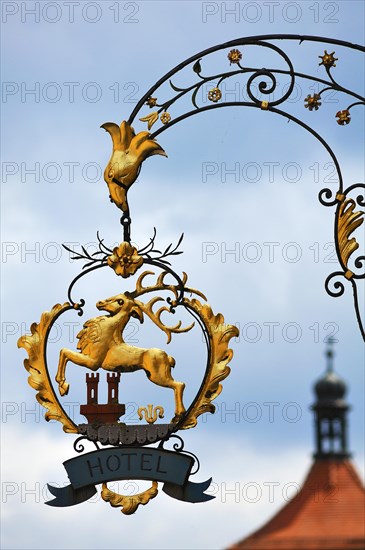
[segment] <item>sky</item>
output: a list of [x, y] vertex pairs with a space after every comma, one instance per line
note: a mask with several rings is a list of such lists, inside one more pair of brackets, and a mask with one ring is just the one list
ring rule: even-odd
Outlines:
[[[67, 242], [78, 251], [83, 244], [93, 253], [97, 230], [108, 245], [115, 246], [122, 240], [118, 209], [110, 202], [102, 174], [111, 154], [111, 139], [99, 125], [128, 119], [138, 101], [154, 83], [179, 63], [207, 48], [236, 38], [268, 34], [302, 34], [334, 38], [360, 44], [364, 42], [364, 5], [362, 1], [316, 2], [203, 2], [107, 1], [97, 2], [2, 2], [2, 147], [1, 229], [2, 233], [2, 349], [1, 372], [2, 410], [2, 548], [7, 549], [199, 549], [223, 548], [258, 528], [297, 492], [310, 466], [314, 447], [313, 421], [310, 405], [314, 402], [313, 383], [325, 372], [325, 339], [332, 334], [336, 339], [335, 369], [348, 385], [350, 448], [357, 471], [364, 477], [364, 346], [356, 320], [350, 286], [339, 299], [328, 296], [323, 286], [327, 276], [338, 268], [333, 242], [334, 209], [320, 205], [317, 193], [326, 186], [336, 192], [338, 181], [331, 157], [313, 136], [283, 117], [257, 109], [231, 107], [199, 114], [162, 131], [157, 140], [169, 156], [147, 159], [129, 195], [132, 218], [132, 240], [139, 248], [148, 242], [156, 226], [158, 248], [177, 242], [183, 232], [182, 254], [173, 260], [176, 273], [188, 272], [190, 286], [204, 292], [214, 311], [239, 328], [239, 336], [230, 342], [234, 353], [215, 415], [200, 416], [196, 429], [184, 431], [185, 448], [199, 456], [201, 467], [195, 481], [214, 478], [210, 491], [217, 498], [205, 504], [185, 504], [162, 494], [129, 518], [96, 497], [74, 508], [55, 509], [44, 505], [51, 497], [45, 484], [66, 484], [68, 478], [61, 463], [74, 455], [73, 436], [64, 434], [59, 422], [46, 423], [22, 364], [26, 354], [15, 343], [46, 310], [67, 300], [67, 287], [82, 267], [60, 245]], [[304, 110], [304, 97], [317, 91], [310, 81], [298, 80], [291, 98], [278, 108], [299, 117], [328, 141], [340, 162], [345, 187], [364, 180], [363, 134], [365, 121], [360, 106], [352, 109], [350, 125], [339, 126], [334, 115], [349, 104], [348, 98], [333, 92], [323, 96], [319, 111]], [[145, 347], [162, 347], [176, 358], [175, 378], [186, 382], [185, 403], [194, 395], [204, 370], [204, 348], [200, 332], [174, 337], [169, 347], [153, 325], [130, 324], [129, 343]], [[75, 296], [87, 299], [84, 317], [68, 313], [53, 330], [49, 360], [51, 375], [55, 374], [60, 347], [76, 348], [76, 334], [88, 316], [95, 316], [95, 302], [134, 286], [135, 280], [122, 281], [104, 268], [75, 286]], [[326, 49], [339, 58], [332, 73], [343, 86], [363, 94], [364, 66], [362, 53], [324, 43], [273, 42], [287, 52], [297, 71], [326, 78], [318, 58]], [[172, 392], [150, 385], [141, 372], [122, 376], [121, 392], [129, 420], [136, 421], [136, 408], [145, 403], [163, 404], [168, 414], [173, 410]], [[84, 371], [69, 363], [70, 394], [62, 400], [66, 410], [79, 422], [78, 404], [85, 403]], [[262, 47], [241, 48], [246, 66], [283, 68], [283, 61]], [[229, 68], [226, 49], [201, 62], [205, 74], [217, 74]], [[245, 79], [237, 78], [222, 85], [223, 97], [232, 102], [245, 96]], [[172, 79], [175, 86], [185, 87], [197, 80], [190, 66]], [[121, 482], [116, 489], [127, 494], [144, 490], [146, 484]], [[133, 123], [137, 133], [147, 128], [139, 119], [151, 112], [144, 106]], [[187, 101], [170, 109], [173, 118], [192, 108]], [[289, 82], [280, 75], [275, 93], [279, 95]], [[172, 96], [168, 84], [160, 90], [162, 99]], [[199, 104], [208, 105], [204, 87]]]

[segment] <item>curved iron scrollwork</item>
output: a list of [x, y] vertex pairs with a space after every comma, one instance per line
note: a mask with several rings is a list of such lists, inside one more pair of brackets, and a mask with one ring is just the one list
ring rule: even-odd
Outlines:
[[[343, 178], [339, 162], [331, 147], [314, 129], [299, 118], [276, 107], [283, 104], [291, 97], [297, 80], [308, 82], [308, 91], [310, 82], [318, 87], [318, 92], [305, 96], [303, 110], [318, 111], [326, 94], [334, 91], [342, 94], [344, 107], [335, 114], [338, 125], [348, 125], [351, 121], [352, 110], [360, 105], [365, 106], [365, 97], [341, 85], [334, 77], [334, 70], [339, 59], [331, 47], [338, 46], [365, 53], [365, 47], [344, 41], [322, 37], [298, 35], [276, 35], [272, 34], [237, 39], [215, 46], [200, 52], [179, 64], [165, 75], [148, 90], [135, 107], [128, 120], [130, 126], [137, 116], [141, 122], [147, 123], [148, 130], [155, 130], [149, 135], [152, 140], [172, 126], [196, 114], [215, 109], [234, 106], [256, 108], [278, 114], [296, 123], [313, 135], [327, 151], [334, 163], [338, 179], [338, 187], [335, 191], [325, 187], [319, 193], [319, 200], [323, 206], [336, 207], [334, 230], [334, 238], [338, 259], [341, 269], [329, 275], [326, 280], [325, 287], [328, 294], [334, 297], [341, 296], [345, 290], [344, 279], [352, 284], [356, 316], [362, 336], [365, 341], [365, 329], [359, 306], [358, 297], [357, 281], [365, 278], [364, 268], [365, 256], [361, 254], [353, 260], [353, 256], [359, 246], [354, 236], [350, 237], [363, 223], [365, 213], [359, 209], [364, 207], [364, 183], [357, 183], [344, 189]], [[321, 44], [318, 54], [318, 65], [323, 67], [324, 78], [296, 71], [291, 60], [283, 49], [271, 41], [289, 41], [308, 42]], [[246, 66], [245, 60], [251, 47], [258, 47], [274, 54], [278, 59], [278, 66], [271, 68]], [[222, 82], [234, 77], [243, 77], [247, 101], [225, 101], [221, 89]], [[207, 74], [204, 70], [211, 55], [223, 50], [227, 51], [225, 60], [228, 67], [215, 74]], [[190, 68], [194, 81], [189, 86], [178, 85], [178, 78], [183, 71]], [[273, 97], [278, 91], [277, 79], [278, 75], [287, 77], [287, 82], [283, 92], [277, 98]], [[149, 107], [153, 112], [144, 116], [142, 110]], [[210, 85], [211, 89], [203, 96], [204, 85]], [[355, 199], [350, 196], [356, 189], [360, 193]], [[187, 110], [186, 105], [189, 98], [193, 109]], [[167, 97], [162, 101], [158, 98], [160, 94]]]
[[193, 453], [184, 449], [184, 440], [179, 436], [175, 434], [170, 434], [166, 439], [161, 440], [158, 446], [159, 449], [164, 449], [166, 443], [171, 442], [171, 439], [175, 439], [179, 440], [174, 442], [172, 446], [174, 451], [178, 453], [184, 454], [190, 456], [194, 459], [196, 465], [194, 471], [191, 471], [190, 475], [195, 475], [200, 469], [200, 462], [197, 456]]
[[[185, 286], [183, 281], [171, 267], [171, 263], [166, 259], [169, 257], [179, 255], [183, 253], [179, 248], [183, 240], [184, 234], [181, 235], [176, 245], [169, 244], [163, 252], [155, 248], [156, 228], [154, 228], [154, 233], [149, 243], [138, 251], [127, 242], [123, 242], [120, 246], [113, 249], [107, 247], [97, 231], [99, 250], [93, 254], [89, 254], [84, 246], [81, 246], [81, 252], [75, 251], [64, 245], [62, 246], [72, 255], [70, 259], [86, 261], [82, 268], [82, 270], [72, 281], [69, 286], [68, 293], [68, 299], [74, 308], [78, 310], [78, 315], [82, 317], [85, 302], [82, 298], [79, 302], [75, 302], [72, 297], [72, 290], [76, 283], [84, 276], [97, 269], [107, 266], [114, 268], [117, 274], [127, 277], [135, 272], [130, 270], [130, 265], [134, 262], [139, 267], [142, 263], [156, 267], [168, 272], [177, 282], [177, 288], [180, 294], [174, 302], [168, 297], [167, 301], [170, 305], [170, 311], [174, 314], [174, 307], [182, 303]], [[126, 260], [125, 266], [120, 261], [122, 254]]]
[[[317, 109], [321, 105], [319, 101], [323, 93], [330, 90], [341, 92], [358, 100], [348, 106], [345, 110], [349, 110], [356, 105], [365, 104], [365, 98], [337, 83], [331, 72], [338, 59], [333, 56], [335, 52], [329, 53], [324, 49], [324, 54], [319, 56], [322, 60], [318, 65], [323, 65], [329, 80], [322, 79], [315, 76], [295, 71], [292, 62], [288, 56], [281, 48], [268, 42], [274, 40], [286, 41], [315, 42], [340, 46], [364, 52], [365, 47], [344, 41], [321, 37], [297, 35], [264, 35], [260, 36], [236, 39], [207, 49], [182, 62], [164, 76], [146, 92], [130, 115], [128, 122], [131, 125], [144, 106], [152, 108], [157, 107], [157, 111], [139, 119], [148, 124], [149, 130], [159, 120], [163, 125], [150, 136], [153, 138], [178, 122], [201, 111], [202, 107], [197, 104], [197, 95], [203, 84], [219, 81], [208, 94], [208, 99], [215, 104], [208, 108], [219, 108], [231, 103], [225, 101], [218, 103], [222, 97], [218, 86], [225, 80], [235, 75], [244, 75], [249, 77], [246, 84], [247, 95], [254, 106], [268, 110], [286, 101], [290, 96], [294, 88], [295, 79], [306, 79], [324, 85], [312, 100], [305, 98], [306, 107], [310, 110]], [[274, 68], [246, 67], [243, 63], [243, 54], [237, 47], [247, 48], [251, 46], [258, 46], [275, 52], [288, 65], [286, 69]], [[202, 61], [207, 59], [213, 53], [231, 48], [227, 56], [230, 65], [236, 65], [238, 69], [222, 71], [214, 75], [202, 75]], [[253, 85], [254, 80], [261, 77], [265, 77], [270, 81], [270, 85], [263, 79], [258, 85], [258, 91], [265, 95], [273, 94], [277, 87], [276, 75], [288, 75], [289, 79], [286, 91], [280, 98], [270, 101], [268, 105], [255, 95]], [[191, 91], [191, 101], [195, 109], [173, 118], [167, 110]], [[171, 79], [190, 65], [199, 80], [188, 87], [177, 86]], [[158, 97], [153, 97], [167, 81], [177, 94], [158, 104]], [[345, 114], [338, 122], [343, 125], [348, 123]]]
[[[85, 449], [84, 445], [80, 442], [82, 441], [85, 441], [90, 442], [90, 438], [89, 440], [86, 436], [83, 435], [79, 437], [74, 441], [73, 446], [74, 450], [78, 453], [83, 453]], [[97, 441], [92, 441], [92, 442], [98, 451], [100, 449], [99, 445]]]
[[[355, 237], [350, 237], [354, 231], [362, 225], [364, 221], [364, 211], [360, 211], [355, 208], [365, 206], [364, 194], [365, 184], [358, 183], [349, 187], [341, 193], [336, 193], [336, 201], [337, 205], [335, 219], [335, 242], [337, 254], [342, 271], [337, 271], [329, 275], [325, 282], [325, 288], [329, 295], [336, 297], [343, 295], [345, 288], [343, 280], [351, 282], [353, 292], [355, 311], [361, 333], [365, 341], [365, 330], [359, 305], [358, 290], [356, 285], [356, 281], [365, 278], [365, 255], [359, 255], [353, 260], [350, 268], [349, 262], [354, 253], [359, 247]], [[356, 190], [361, 190], [355, 199], [351, 198], [351, 193]], [[331, 290], [331, 285], [333, 285], [334, 290]]]

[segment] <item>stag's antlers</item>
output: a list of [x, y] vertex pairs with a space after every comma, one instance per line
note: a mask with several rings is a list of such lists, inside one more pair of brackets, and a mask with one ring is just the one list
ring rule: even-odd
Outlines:
[[[149, 302], [145, 303], [138, 300], [135, 300], [138, 305], [141, 309], [167, 336], [167, 343], [171, 342], [172, 333], [182, 333], [190, 331], [194, 327], [195, 323], [194, 322], [190, 325], [186, 327], [181, 327], [182, 323], [180, 320], [175, 326], [166, 326], [161, 319], [161, 316], [164, 311], [171, 313], [174, 306], [178, 305], [177, 301], [181, 289], [179, 285], [167, 284], [164, 282], [165, 278], [169, 273], [168, 271], [164, 271], [159, 275], [155, 285], [143, 286], [143, 281], [147, 275], [155, 275], [155, 273], [151, 271], [144, 271], [139, 277], [136, 283], [136, 290], [127, 294], [134, 299], [142, 295], [156, 291], [169, 291], [173, 293], [175, 299], [170, 306], [162, 306], [157, 311], [153, 311], [153, 307], [157, 302], [164, 301], [164, 298], [157, 296], [151, 299]], [[185, 287], [187, 280], [187, 274], [183, 272], [182, 282], [184, 291], [196, 294], [206, 300], [205, 296], [203, 294], [196, 290]]]

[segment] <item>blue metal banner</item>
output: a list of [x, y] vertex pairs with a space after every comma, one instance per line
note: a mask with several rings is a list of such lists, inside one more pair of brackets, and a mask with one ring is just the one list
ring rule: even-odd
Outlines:
[[133, 479], [159, 481], [164, 483], [163, 491], [171, 497], [188, 502], [201, 502], [210, 500], [215, 497], [203, 493], [211, 484], [211, 479], [201, 483], [194, 483], [188, 480], [194, 462], [193, 458], [185, 454], [154, 448], [120, 447], [118, 448], [109, 448], [87, 453], [68, 460], [63, 463], [71, 484], [63, 488], [59, 488], [48, 485], [48, 489], [56, 498], [45, 503], [57, 507], [76, 505], [87, 500], [96, 493], [95, 485], [106, 482]]

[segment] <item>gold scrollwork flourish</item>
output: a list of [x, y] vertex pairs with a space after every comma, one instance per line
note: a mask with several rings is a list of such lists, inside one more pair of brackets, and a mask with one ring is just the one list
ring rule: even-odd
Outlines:
[[344, 266], [348, 267], [348, 262], [350, 257], [359, 247], [355, 237], [349, 238], [349, 237], [357, 228], [361, 226], [364, 220], [364, 212], [358, 211], [354, 211], [356, 204], [353, 199], [347, 199], [340, 204], [338, 222], [338, 244], [340, 252], [340, 256]]
[[228, 347], [230, 339], [239, 335], [237, 327], [225, 323], [223, 315], [219, 313], [215, 316], [209, 304], [202, 304], [198, 299], [190, 299], [184, 298], [184, 303], [191, 310], [196, 313], [205, 326], [210, 344], [210, 356], [204, 383], [193, 407], [179, 427], [182, 429], [188, 429], [196, 426], [198, 416], [206, 412], [214, 413], [215, 405], [211, 402], [222, 392], [222, 385], [220, 382], [226, 378], [230, 372], [228, 365], [233, 356], [233, 351]]
[[158, 485], [157, 481], [152, 481], [152, 486], [144, 492], [133, 495], [127, 496], [116, 493], [108, 489], [106, 482], [102, 484], [102, 490], [101, 494], [102, 498], [105, 502], [109, 502], [112, 507], [121, 507], [121, 512], [126, 515], [130, 515], [134, 513], [140, 505], [145, 505], [158, 495]]
[[49, 332], [55, 320], [64, 312], [72, 307], [68, 302], [62, 304], [57, 304], [48, 312], [42, 313], [39, 324], [33, 323], [30, 328], [31, 335], [22, 335], [17, 342], [18, 348], [23, 348], [27, 351], [29, 358], [24, 360], [24, 366], [30, 375], [28, 379], [29, 385], [37, 391], [36, 398], [39, 403], [48, 410], [45, 415], [46, 421], [57, 420], [63, 424], [63, 430], [67, 433], [78, 433], [76, 426], [68, 416], [62, 407], [57, 398], [53, 389], [48, 370], [46, 356], [46, 345]]
[[148, 424], [154, 424], [157, 420], [159, 418], [164, 418], [164, 408], [161, 406], [154, 407], [152, 404], [147, 404], [147, 408], [142, 406], [138, 408], [137, 413], [139, 417], [140, 420], [142, 420], [144, 414], [146, 420]]

